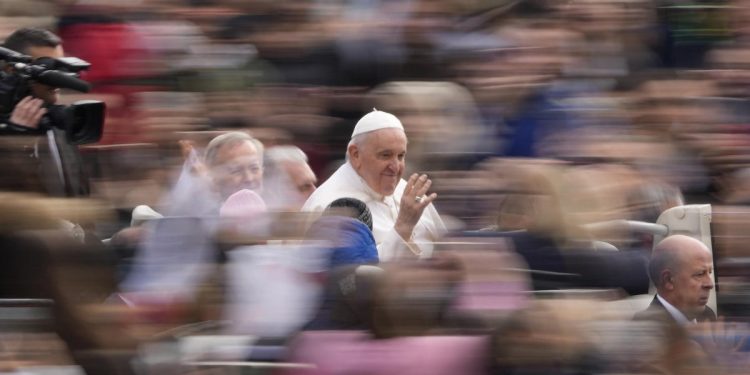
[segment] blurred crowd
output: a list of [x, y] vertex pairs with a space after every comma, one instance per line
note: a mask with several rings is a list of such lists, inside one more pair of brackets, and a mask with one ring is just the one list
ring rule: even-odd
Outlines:
[[[92, 63], [81, 76], [94, 87], [88, 94], [62, 90], [60, 103], [101, 99], [108, 109], [100, 142], [78, 146], [83, 187], [74, 193], [49, 187], [60, 182], [57, 173], [30, 161], [37, 148], [26, 137], [0, 136], [0, 371], [132, 374], [214, 373], [647, 374], [745, 374], [750, 360], [745, 321], [750, 314], [750, 256], [745, 239], [750, 219], [750, 41], [749, 0], [5, 0], [0, 3], [0, 40], [22, 27], [41, 27], [59, 34], [66, 53]], [[435, 247], [432, 259], [378, 262], [371, 217], [354, 201], [337, 202], [317, 221], [300, 210], [308, 197], [342, 165], [355, 123], [374, 108], [397, 115], [409, 140], [404, 176], [426, 173], [448, 233]], [[626, 220], [655, 223], [664, 210], [688, 204], [712, 204], [711, 237], [719, 315], [727, 318], [681, 331], [660, 329], [655, 322], [630, 319], [654, 298], [647, 267], [655, 235], [609, 224]], [[217, 141], [233, 142], [251, 141], [242, 154], [245, 171], [226, 170], [217, 197], [201, 178], [227, 160]], [[720, 338], [710, 349], [693, 345], [708, 336]]]

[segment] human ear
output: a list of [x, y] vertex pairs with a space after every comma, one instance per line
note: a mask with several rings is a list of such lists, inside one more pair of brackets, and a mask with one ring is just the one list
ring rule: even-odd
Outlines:
[[356, 144], [350, 144], [347, 150], [350, 162], [355, 169], [355, 170], [358, 169], [361, 164], [360, 153], [360, 151]]
[[661, 274], [661, 278], [662, 284], [665, 288], [669, 290], [673, 290], [674, 288], [674, 284], [672, 275], [670, 270], [663, 270]]

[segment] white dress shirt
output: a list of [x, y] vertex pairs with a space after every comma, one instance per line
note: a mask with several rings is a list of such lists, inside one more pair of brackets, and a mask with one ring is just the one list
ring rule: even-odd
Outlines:
[[679, 325], [694, 324], [698, 322], [694, 319], [690, 321], [682, 312], [667, 301], [663, 298], [657, 294], [657, 298], [664, 307], [675, 320]]

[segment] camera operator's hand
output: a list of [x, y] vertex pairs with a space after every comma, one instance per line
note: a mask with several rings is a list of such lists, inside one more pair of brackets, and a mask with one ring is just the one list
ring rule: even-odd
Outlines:
[[9, 121], [16, 125], [35, 129], [38, 128], [41, 117], [48, 111], [43, 106], [45, 101], [27, 96], [22, 99], [14, 108]]

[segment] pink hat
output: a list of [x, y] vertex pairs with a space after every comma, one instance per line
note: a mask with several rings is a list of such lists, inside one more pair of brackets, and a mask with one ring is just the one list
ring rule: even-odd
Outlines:
[[231, 195], [223, 204], [220, 209], [220, 217], [227, 218], [248, 218], [267, 211], [266, 205], [262, 198], [258, 194], [251, 190], [243, 189]]

